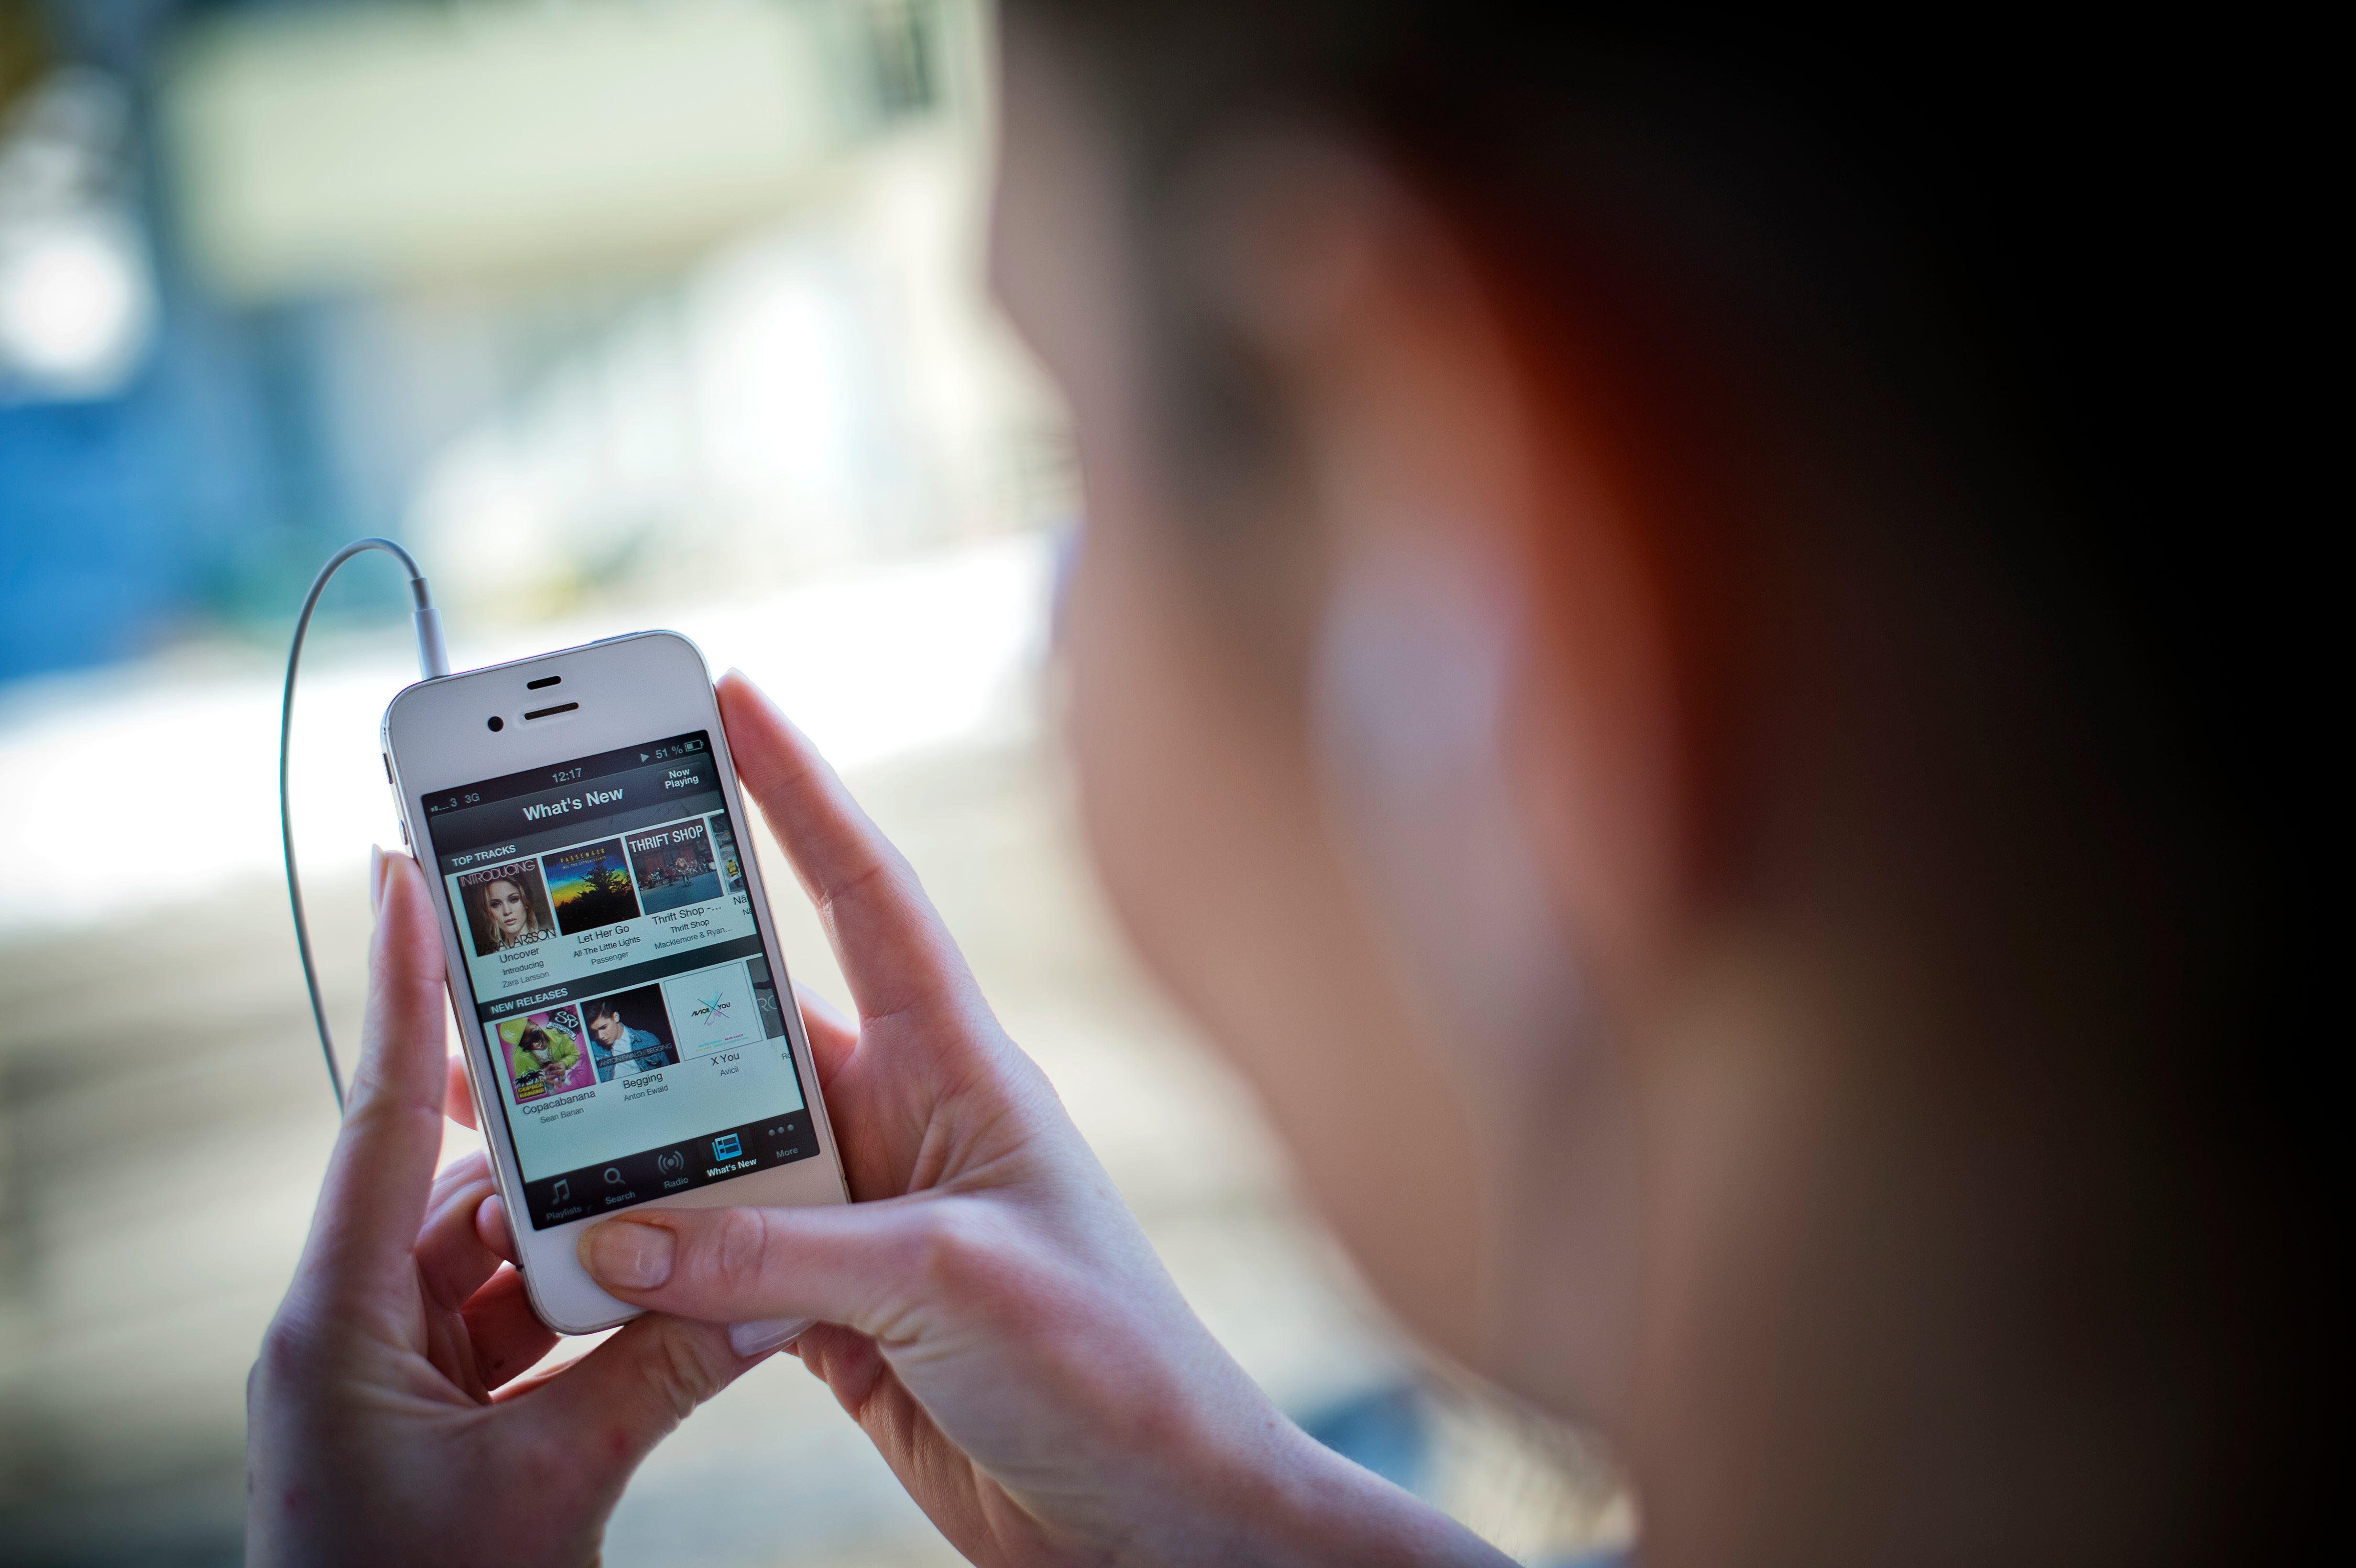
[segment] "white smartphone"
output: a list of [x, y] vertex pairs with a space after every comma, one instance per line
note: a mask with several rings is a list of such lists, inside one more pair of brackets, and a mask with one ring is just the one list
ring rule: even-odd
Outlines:
[[386, 762], [406, 840], [433, 881], [469, 1079], [531, 1305], [552, 1329], [581, 1334], [619, 1324], [638, 1310], [602, 1292], [577, 1261], [582, 1231], [631, 1206], [801, 1205], [847, 1202], [848, 1193], [751, 843], [708, 667], [686, 637], [658, 630], [413, 685], [391, 703], [381, 729]]

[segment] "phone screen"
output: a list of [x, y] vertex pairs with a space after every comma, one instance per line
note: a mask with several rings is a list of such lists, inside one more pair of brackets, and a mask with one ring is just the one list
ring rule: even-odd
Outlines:
[[743, 866], [744, 839], [726, 809], [707, 731], [698, 731], [440, 792], [419, 801], [477, 999], [478, 1039], [520, 1166], [530, 1221], [539, 1230], [812, 1157], [819, 1151]]

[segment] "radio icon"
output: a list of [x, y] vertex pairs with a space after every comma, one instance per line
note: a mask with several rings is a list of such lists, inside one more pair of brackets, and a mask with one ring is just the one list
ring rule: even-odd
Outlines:
[[666, 1178], [680, 1176], [685, 1171], [687, 1162], [683, 1152], [676, 1149], [658, 1155], [657, 1161], [659, 1172]]

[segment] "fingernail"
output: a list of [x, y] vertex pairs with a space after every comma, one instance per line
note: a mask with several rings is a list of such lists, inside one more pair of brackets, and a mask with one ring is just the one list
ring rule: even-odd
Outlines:
[[812, 1325], [812, 1318], [747, 1321], [732, 1325], [727, 1333], [733, 1351], [741, 1359], [751, 1360], [787, 1346]]
[[584, 1264], [599, 1282], [626, 1289], [650, 1289], [665, 1284], [672, 1271], [676, 1240], [666, 1228], [616, 1220], [589, 1231], [581, 1245]]
[[386, 857], [380, 846], [372, 843], [370, 852], [369, 875], [371, 914], [380, 914], [383, 893]]

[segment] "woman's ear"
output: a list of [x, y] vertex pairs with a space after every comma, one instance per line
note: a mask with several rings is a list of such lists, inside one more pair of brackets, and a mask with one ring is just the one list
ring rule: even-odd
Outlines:
[[[1684, 883], [1683, 779], [1668, 617], [1638, 509], [1609, 481], [1601, 431], [1580, 417], [1575, 367], [1546, 362], [1528, 348], [1538, 331], [1483, 267], [1479, 250], [1458, 223], [1376, 158], [1332, 136], [1270, 135], [1232, 144], [1198, 169], [1179, 208], [1192, 293], [1208, 319], [1258, 370], [1294, 435], [1332, 601], [1353, 583], [1385, 582], [1380, 602], [1402, 605], [1430, 588], [1433, 613], [1472, 621], [1494, 646], [1499, 757], [1536, 872], [1591, 979], [1608, 991], [1643, 987], [1642, 972], [1661, 955]], [[1464, 745], [1462, 707], [1430, 712], [1430, 748]], [[1400, 687], [1391, 720], [1412, 723], [1413, 693]]]

